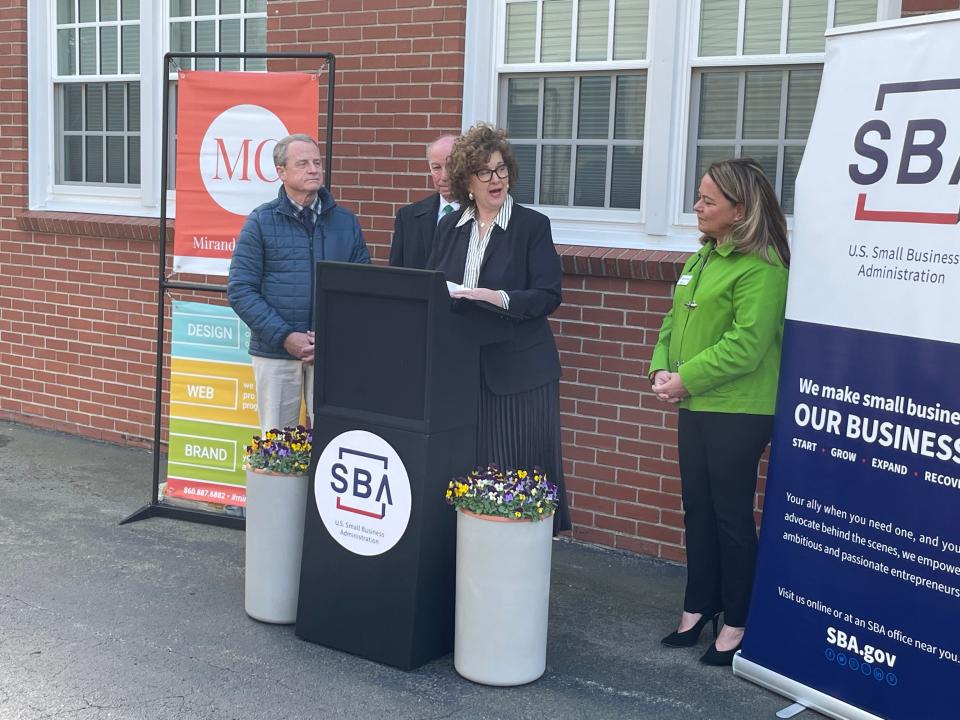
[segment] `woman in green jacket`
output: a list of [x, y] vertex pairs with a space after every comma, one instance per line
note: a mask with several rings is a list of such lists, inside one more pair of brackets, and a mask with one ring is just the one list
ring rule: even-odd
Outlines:
[[[746, 157], [712, 163], [702, 180], [695, 206], [702, 248], [687, 260], [677, 284], [672, 307], [664, 319], [650, 365], [653, 392], [661, 400], [679, 405], [678, 432], [679, 463], [685, 520], [688, 575], [682, 616], [677, 630], [661, 640], [666, 647], [696, 646], [703, 627], [712, 620], [716, 641], [700, 659], [708, 665], [729, 665], [742, 641], [755, 564], [757, 536], [753, 509], [759, 459], [770, 439], [776, 397], [789, 260], [785, 219], [771, 185], [756, 162]], [[717, 634], [717, 618], [723, 612], [724, 626]]]

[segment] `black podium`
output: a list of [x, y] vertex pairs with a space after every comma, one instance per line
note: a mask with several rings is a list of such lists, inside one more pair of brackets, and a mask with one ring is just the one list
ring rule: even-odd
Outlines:
[[323, 262], [317, 264], [315, 301], [316, 335], [313, 460], [305, 523], [300, 592], [296, 634], [301, 638], [403, 669], [412, 669], [453, 650], [456, 514], [443, 500], [448, 479], [471, 469], [475, 461], [480, 346], [509, 338], [513, 325], [507, 317], [467, 301], [451, 301], [442, 273], [378, 266]]

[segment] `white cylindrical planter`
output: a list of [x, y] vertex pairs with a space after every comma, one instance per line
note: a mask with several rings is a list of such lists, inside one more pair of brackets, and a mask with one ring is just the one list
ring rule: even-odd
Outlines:
[[455, 632], [454, 663], [458, 673], [469, 680], [487, 685], [508, 686], [530, 683], [545, 672], [553, 524], [549, 518], [539, 521], [519, 520], [479, 515], [460, 509], [457, 521]]
[[251, 618], [268, 623], [287, 624], [295, 622], [297, 612], [305, 511], [308, 489], [308, 477], [280, 475], [247, 469], [246, 492], [245, 585], [245, 611]]

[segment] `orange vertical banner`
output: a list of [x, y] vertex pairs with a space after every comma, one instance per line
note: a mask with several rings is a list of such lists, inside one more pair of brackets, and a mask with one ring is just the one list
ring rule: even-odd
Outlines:
[[274, 198], [280, 183], [271, 154], [276, 142], [290, 133], [304, 133], [316, 138], [319, 107], [318, 76], [304, 73], [258, 73], [191, 71], [178, 72], [176, 179], [176, 217], [174, 239], [174, 272], [226, 275], [237, 236], [247, 215], [257, 206]]

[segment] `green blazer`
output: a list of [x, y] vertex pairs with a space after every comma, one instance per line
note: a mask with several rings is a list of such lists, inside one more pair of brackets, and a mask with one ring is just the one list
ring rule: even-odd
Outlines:
[[781, 350], [788, 271], [782, 265], [771, 247], [771, 261], [757, 255], [737, 253], [729, 243], [717, 247], [710, 241], [687, 260], [675, 290], [672, 308], [665, 317], [651, 361], [650, 374], [662, 369], [679, 373], [689, 396], [679, 403], [679, 407], [700, 411], [773, 415], [775, 407]]

